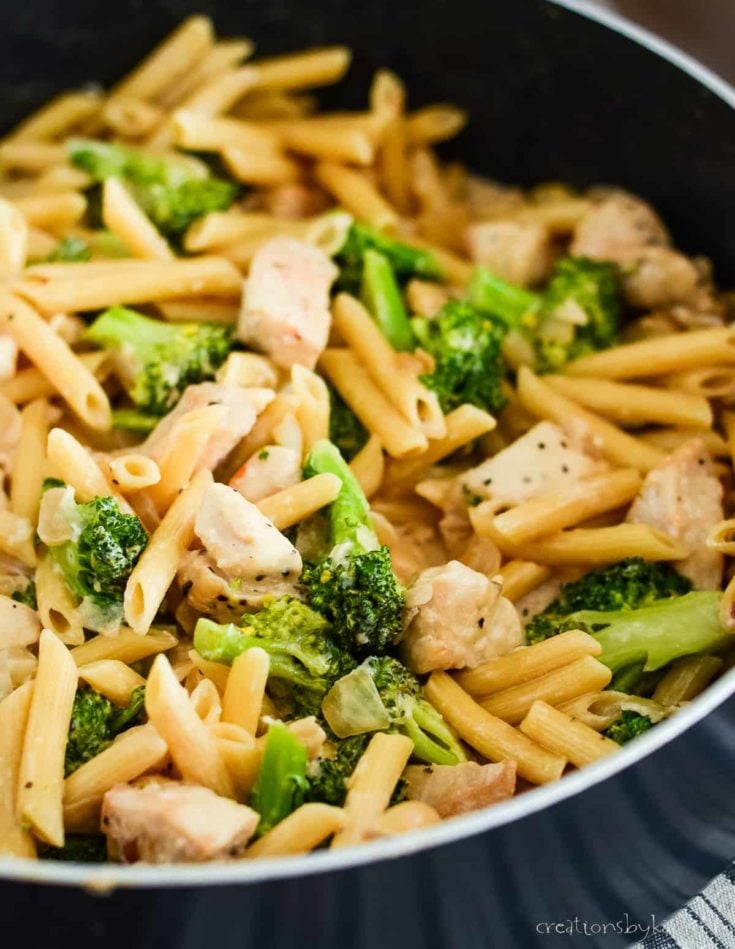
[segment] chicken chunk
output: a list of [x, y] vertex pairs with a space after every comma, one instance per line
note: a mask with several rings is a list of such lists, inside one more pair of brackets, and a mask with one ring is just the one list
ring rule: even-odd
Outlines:
[[290, 238], [274, 238], [262, 246], [254, 257], [245, 286], [237, 334], [241, 341], [270, 356], [274, 363], [286, 369], [297, 363], [312, 370], [328, 339], [331, 322], [329, 306], [329, 290], [339, 271], [323, 251], [310, 244]]
[[299, 576], [302, 566], [301, 557], [291, 543], [259, 509], [231, 487], [215, 482], [205, 490], [195, 522], [195, 533], [214, 560], [218, 568], [226, 577], [265, 583], [285, 577]]
[[480, 809], [512, 797], [515, 791], [516, 777], [516, 761], [505, 760], [498, 763], [482, 765], [475, 762], [465, 762], [455, 766], [447, 765], [410, 765], [404, 772], [408, 799], [421, 801], [431, 806], [445, 819]]
[[473, 668], [484, 661], [506, 653], [523, 642], [523, 632], [518, 615], [512, 603], [501, 595], [502, 583], [498, 577], [491, 579], [454, 560], [442, 566], [428, 568], [419, 574], [406, 592], [406, 626], [402, 639], [402, 647], [407, 664], [416, 674], [441, 669]]
[[523, 286], [529, 286], [541, 281], [548, 272], [552, 259], [550, 238], [545, 228], [537, 223], [522, 223], [511, 221], [493, 221], [473, 224], [466, 229], [466, 239], [471, 258], [476, 263], [486, 267], [504, 280]]
[[235, 474], [230, 481], [230, 486], [248, 500], [255, 503], [301, 481], [301, 458], [300, 453], [289, 447], [270, 444], [250, 458]]
[[135, 785], [119, 784], [108, 790], [103, 799], [101, 829], [107, 836], [110, 855], [129, 863], [139, 861], [150, 863], [200, 862], [238, 856], [242, 851], [255, 830], [260, 816], [251, 808], [227, 798], [221, 797], [206, 787], [159, 779]]
[[622, 281], [623, 291], [627, 300], [632, 306], [644, 309], [649, 309], [683, 303], [693, 300], [699, 287], [700, 277], [698, 270], [688, 257], [682, 254], [665, 247], [648, 247], [640, 251], [626, 266]]
[[13, 600], [10, 596], [0, 595], [0, 648], [5, 648], [9, 646], [29, 646], [35, 644], [39, 639], [41, 628], [40, 620], [35, 610], [24, 604]]
[[648, 524], [665, 532], [689, 551], [689, 557], [672, 565], [683, 575], [690, 579], [695, 589], [714, 590], [721, 587], [723, 567], [723, 556], [706, 545], [706, 538], [711, 528], [724, 518], [722, 499], [723, 493], [722, 486], [714, 471], [712, 460], [701, 439], [693, 439], [679, 447], [647, 475], [627, 515], [627, 522]]
[[537, 424], [524, 435], [483, 463], [463, 474], [460, 479], [466, 493], [483, 500], [493, 499], [501, 506], [513, 506], [548, 491], [559, 489], [605, 470], [607, 465], [597, 457], [590, 442], [573, 430], [567, 433], [559, 426], [547, 420]]
[[252, 428], [259, 413], [271, 402], [275, 395], [274, 390], [251, 387], [226, 386], [211, 382], [188, 386], [175, 408], [161, 420], [144, 444], [143, 449], [150, 457], [157, 461], [164, 456], [175, 433], [176, 426], [185, 414], [194, 410], [214, 405], [224, 405], [227, 411], [222, 421], [212, 433], [201, 455], [198, 468], [214, 469]]
[[627, 262], [645, 247], [666, 247], [670, 243], [668, 232], [657, 214], [647, 203], [629, 194], [619, 192], [612, 194], [593, 206], [576, 227], [570, 250], [571, 256], [583, 256], [596, 259]]
[[537, 615], [549, 606], [559, 595], [563, 581], [560, 575], [554, 575], [518, 599], [514, 603], [524, 627]]

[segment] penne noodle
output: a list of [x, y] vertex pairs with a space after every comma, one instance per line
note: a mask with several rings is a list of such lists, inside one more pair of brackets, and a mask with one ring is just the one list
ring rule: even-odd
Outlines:
[[[227, 112], [245, 95], [258, 86], [260, 76], [258, 70], [249, 64], [235, 69], [226, 71], [220, 75], [216, 76], [195, 90], [180, 103], [181, 107], [194, 112], [210, 116], [220, 115]], [[169, 144], [169, 135], [159, 140], [157, 136], [148, 144], [152, 145], [165, 146]]]
[[86, 210], [87, 205], [86, 198], [74, 191], [33, 194], [19, 198], [13, 202], [14, 206], [23, 216], [29, 225], [45, 230], [56, 231], [63, 228], [67, 228], [79, 222]]
[[349, 118], [342, 120], [338, 117], [318, 117], [304, 119], [286, 123], [281, 132], [280, 138], [286, 148], [306, 156], [333, 162], [340, 162], [362, 166], [368, 166], [373, 163], [375, 156], [375, 148], [368, 130]]
[[308, 453], [314, 443], [329, 436], [329, 425], [330, 407], [329, 392], [324, 381], [320, 376], [300, 365], [293, 365], [291, 372], [291, 389], [297, 402], [296, 415], [302, 434], [304, 455]]
[[25, 735], [34, 686], [34, 682], [26, 682], [0, 701], [0, 856], [35, 858], [37, 849], [30, 831], [23, 826], [18, 816], [18, 779]]
[[161, 473], [155, 461], [143, 454], [130, 453], [118, 456], [109, 461], [109, 467], [112, 485], [124, 494], [135, 492], [158, 484], [161, 479]]
[[443, 672], [433, 672], [425, 687], [426, 698], [444, 717], [464, 741], [490, 761], [516, 760], [519, 775], [534, 784], [545, 784], [560, 778], [566, 763], [565, 757], [550, 752], [504, 721], [491, 714], [468, 695], [450, 676]]
[[371, 378], [368, 372], [349, 350], [326, 349], [321, 356], [320, 367], [345, 401], [369, 431], [378, 437], [388, 453], [396, 458], [426, 450], [428, 442], [424, 433], [414, 427], [401, 415]]
[[375, 435], [371, 435], [367, 442], [355, 456], [350, 463], [350, 467], [367, 498], [372, 497], [379, 489], [383, 481], [385, 466], [385, 460], [380, 439]]
[[43, 553], [39, 559], [35, 574], [36, 594], [39, 616], [44, 627], [51, 630], [64, 644], [78, 646], [83, 643], [85, 635], [83, 621], [75, 598], [66, 584], [59, 568], [55, 566], [48, 553]]
[[340, 808], [320, 803], [308, 803], [302, 805], [248, 848], [245, 857], [272, 857], [294, 855], [310, 852], [343, 829], [347, 819], [344, 811]]
[[[15, 403], [19, 404], [56, 395], [57, 391], [54, 386], [40, 370], [34, 366], [18, 370], [14, 376], [6, 381], [0, 381], [0, 395]], [[80, 354], [78, 358], [85, 368], [99, 379], [104, 373], [108, 359], [107, 353], [100, 351]]]
[[185, 689], [179, 684], [167, 659], [160, 654], [154, 661], [146, 685], [146, 708], [150, 723], [166, 744], [172, 759], [185, 780], [189, 780], [207, 787], [225, 797], [235, 797], [233, 783], [218, 750], [215, 738], [196, 712]]
[[713, 526], [709, 532], [706, 541], [708, 547], [722, 554], [730, 556], [735, 555], [735, 519], [731, 518], [720, 522]]
[[491, 714], [511, 724], [518, 724], [523, 718], [536, 700], [542, 700], [552, 705], [558, 705], [586, 692], [601, 690], [609, 684], [612, 674], [609, 668], [594, 658], [592, 654], [588, 653], [562, 666], [554, 668], [537, 678], [520, 682], [483, 698], [479, 703]]
[[568, 375], [610, 379], [625, 379], [665, 375], [708, 366], [728, 364], [735, 361], [735, 327], [718, 327], [713, 329], [698, 330], [651, 338], [621, 345], [572, 361], [564, 367], [564, 373]]
[[99, 830], [100, 811], [105, 792], [118, 784], [131, 781], [148, 771], [163, 764], [167, 753], [166, 743], [151, 723], [128, 729], [115, 739], [113, 743], [81, 766], [64, 781], [63, 794], [63, 816], [67, 831], [73, 833], [95, 833]]
[[145, 685], [145, 679], [129, 666], [118, 659], [105, 659], [78, 667], [79, 678], [110, 700], [114, 704], [120, 707], [125, 707], [128, 703], [133, 690]]
[[607, 689], [601, 692], [589, 692], [558, 705], [559, 710], [573, 719], [578, 720], [597, 731], [604, 731], [618, 719], [624, 710], [631, 710], [650, 717], [654, 723], [660, 721], [666, 716], [666, 709], [651, 699], [628, 695], [622, 692]]
[[279, 151], [279, 138], [265, 127], [239, 119], [213, 116], [197, 111], [181, 109], [173, 113], [172, 126], [175, 142], [181, 148], [199, 151], [222, 152], [230, 148], [245, 152], [255, 152], [265, 155], [277, 155]]
[[652, 697], [654, 701], [665, 707], [671, 707], [690, 701], [702, 692], [723, 667], [723, 661], [720, 657], [704, 655], [685, 657], [676, 661], [668, 668], [663, 677], [658, 683]]
[[713, 423], [712, 410], [705, 396], [688, 392], [678, 392], [674, 389], [664, 389], [594, 378], [555, 376], [546, 376], [544, 381], [563, 396], [610, 419], [625, 424], [647, 423], [654, 424], [690, 426], [695, 428], [710, 429]]
[[247, 732], [235, 724], [220, 722], [209, 727], [215, 737], [218, 751], [233, 782], [237, 800], [248, 800], [256, 780], [262, 757], [262, 746]]
[[64, 843], [64, 826], [62, 801], [64, 785], [64, 759], [67, 736], [77, 682], [77, 669], [68, 650], [50, 630], [43, 630], [39, 642], [39, 659], [24, 739], [18, 778], [18, 810], [23, 824], [29, 827], [41, 841], [60, 848]]
[[566, 666], [586, 656], [596, 657], [603, 651], [596, 639], [580, 630], [570, 630], [536, 644], [519, 648], [503, 656], [488, 660], [473, 669], [457, 673], [455, 679], [463, 689], [473, 696], [485, 696], [538, 679], [547, 673]]
[[201, 469], [172, 503], [129, 576], [124, 595], [124, 611], [126, 621], [133, 631], [140, 634], [147, 633], [176, 573], [181, 555], [189, 546], [193, 538], [194, 521], [204, 490], [212, 481], [212, 475], [207, 469]]
[[44, 313], [95, 310], [117, 305], [128, 305], [187, 297], [198, 293], [229, 297], [239, 296], [242, 285], [242, 277], [229, 261], [221, 257], [201, 257], [194, 259], [181, 259], [173, 261], [135, 261], [123, 260], [106, 262], [102, 270], [88, 270], [93, 264], [83, 264], [85, 279], [82, 283], [76, 279], [72, 264], [64, 265], [64, 275], [48, 278], [37, 270], [29, 273], [27, 279], [17, 285], [17, 291], [26, 297]]
[[151, 629], [144, 637], [123, 626], [115, 636], [97, 635], [70, 650], [71, 655], [77, 666], [81, 667], [108, 660], [116, 660], [131, 665], [156, 654], [170, 650], [177, 645], [178, 639], [173, 633], [162, 629]]
[[24, 518], [34, 525], [37, 523], [41, 496], [49, 428], [50, 408], [48, 402], [43, 399], [37, 399], [27, 404], [21, 413], [22, 428], [13, 470], [18, 474], [11, 479], [10, 496], [10, 509], [18, 516]]
[[318, 87], [335, 83], [343, 77], [350, 65], [351, 55], [350, 50], [343, 46], [335, 46], [312, 49], [299, 53], [282, 55], [258, 61], [254, 66], [257, 71], [259, 87], [280, 90], [295, 90]]
[[231, 325], [237, 322], [240, 307], [234, 302], [212, 299], [203, 299], [199, 301], [191, 299], [179, 299], [181, 300], [160, 301], [156, 304], [156, 308], [161, 317], [170, 322], [194, 322], [199, 321], [220, 323]]
[[131, 513], [130, 505], [113, 487], [108, 481], [102, 469], [97, 463], [90, 452], [68, 432], [57, 427], [49, 431], [46, 448], [47, 464], [51, 474], [74, 487], [76, 500], [81, 503], [90, 501], [97, 497], [113, 497], [123, 513]]
[[106, 228], [119, 238], [133, 257], [149, 260], [174, 261], [174, 255], [168, 244], [121, 182], [114, 178], [108, 178], [103, 184], [102, 207], [102, 217]]
[[562, 755], [578, 768], [595, 762], [617, 751], [619, 747], [614, 741], [605, 737], [581, 722], [576, 721], [543, 701], [535, 701], [520, 725], [521, 731], [553, 753]]
[[194, 96], [202, 87], [234, 69], [251, 56], [254, 50], [254, 45], [251, 40], [244, 38], [231, 40], [217, 41], [193, 69], [157, 98], [163, 109], [169, 109]]
[[335, 500], [341, 489], [341, 482], [337, 475], [324, 472], [275, 493], [256, 503], [260, 511], [282, 531], [304, 520]]
[[29, 140], [18, 140], [6, 139], [0, 146], [0, 168], [30, 174], [38, 174], [65, 161], [66, 151], [64, 145], [48, 142]]
[[158, 106], [137, 98], [120, 96], [109, 100], [102, 110], [100, 118], [105, 125], [118, 135], [124, 138], [138, 139], [148, 135], [158, 126], [163, 117], [163, 112]]
[[672, 389], [707, 399], [720, 399], [729, 405], [735, 397], [735, 366], [709, 366], [666, 376], [661, 379], [664, 384]]
[[93, 374], [62, 339], [50, 327], [31, 306], [13, 294], [3, 291], [0, 295], [0, 306], [3, 312], [3, 321], [19, 347], [52, 384], [83, 422], [95, 430], [106, 431], [111, 427], [111, 412], [108, 397]]
[[551, 569], [547, 566], [521, 560], [510, 560], [500, 567], [499, 573], [503, 580], [502, 592], [505, 597], [513, 602], [517, 601], [537, 587], [551, 576]]
[[192, 663], [205, 677], [213, 682], [220, 694], [224, 695], [231, 667], [224, 664], [203, 659], [195, 650], [188, 651], [188, 657]]
[[729, 454], [727, 442], [714, 430], [704, 431], [695, 429], [673, 428], [662, 428], [646, 432], [639, 436], [640, 440], [652, 446], [664, 454], [668, 454], [683, 444], [695, 438], [703, 440], [708, 451], [717, 458], [725, 458]]
[[97, 92], [68, 92], [60, 95], [34, 113], [12, 132], [7, 140], [8, 144], [32, 143], [53, 139], [69, 131], [91, 117], [98, 111], [101, 99]]
[[424, 146], [438, 143], [454, 137], [463, 129], [467, 122], [467, 113], [463, 110], [451, 105], [432, 105], [416, 111], [408, 117], [407, 122], [408, 137], [413, 145]]
[[222, 721], [238, 725], [251, 735], [255, 736], [260, 717], [270, 665], [269, 655], [262, 649], [254, 647], [237, 656], [232, 664], [225, 689], [222, 706]]
[[283, 155], [276, 153], [262, 153], [258, 151], [233, 146], [225, 148], [222, 153], [223, 160], [229, 171], [236, 180], [244, 184], [262, 186], [276, 186], [297, 181], [301, 176], [301, 169], [295, 162]]
[[333, 162], [323, 162], [316, 166], [314, 172], [317, 180], [347, 211], [377, 228], [382, 229], [396, 225], [398, 220], [397, 213], [382, 196], [374, 185], [360, 172]]
[[588, 411], [553, 389], [548, 383], [537, 376], [527, 367], [523, 366], [518, 370], [517, 383], [518, 395], [523, 407], [538, 418], [551, 420], [562, 426], [576, 420], [583, 426], [598, 445], [604, 457], [613, 464], [625, 467], [632, 467], [645, 472], [656, 466], [663, 458], [663, 454], [651, 446], [629, 435], [599, 416]]

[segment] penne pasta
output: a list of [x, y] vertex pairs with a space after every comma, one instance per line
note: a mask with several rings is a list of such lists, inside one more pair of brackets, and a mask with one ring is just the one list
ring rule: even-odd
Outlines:
[[174, 255], [168, 244], [121, 182], [114, 178], [109, 178], [104, 182], [102, 196], [102, 218], [106, 227], [119, 238], [133, 257], [149, 260], [174, 261]]
[[307, 853], [344, 829], [347, 818], [343, 809], [320, 803], [308, 803], [301, 806], [248, 848], [245, 857], [275, 857]]
[[665, 707], [672, 707], [691, 700], [701, 693], [722, 668], [724, 662], [720, 657], [704, 655], [687, 657], [678, 660], [671, 665], [657, 685], [652, 697], [654, 701]]
[[237, 656], [232, 664], [225, 688], [222, 707], [222, 720], [239, 726], [255, 737], [260, 716], [269, 671], [270, 661], [268, 655], [264, 650], [254, 647]]
[[315, 167], [315, 176], [320, 185], [333, 195], [339, 204], [357, 217], [380, 229], [396, 225], [398, 219], [396, 211], [392, 208], [374, 185], [359, 171], [331, 162], [322, 162]]
[[118, 659], [106, 659], [86, 664], [78, 668], [79, 678], [110, 700], [114, 704], [121, 707], [126, 706], [134, 689], [145, 685], [145, 679], [125, 663]]
[[376, 493], [382, 484], [385, 467], [385, 460], [380, 439], [375, 435], [371, 435], [365, 445], [355, 456], [350, 463], [350, 468], [357, 479], [366, 497], [370, 498]]
[[35, 858], [36, 847], [29, 829], [23, 826], [18, 815], [18, 781], [25, 734], [34, 686], [34, 682], [27, 682], [0, 701], [0, 856]]
[[503, 580], [503, 595], [513, 602], [517, 601], [544, 582], [552, 573], [548, 566], [527, 561], [519, 560], [509, 560], [500, 567], [499, 573]]
[[124, 494], [139, 491], [157, 484], [161, 481], [161, 472], [157, 463], [144, 454], [134, 453], [128, 453], [109, 460], [109, 467], [112, 486]]
[[38, 399], [27, 404], [21, 414], [22, 427], [14, 467], [19, 476], [11, 479], [10, 496], [10, 507], [15, 514], [35, 525], [38, 518], [46, 453], [46, 446], [49, 428], [50, 408], [48, 402], [43, 399]]
[[259, 509], [280, 530], [284, 530], [302, 521], [334, 501], [338, 495], [341, 488], [341, 481], [336, 475], [326, 472], [314, 476], [269, 496], [258, 502]]
[[122, 627], [115, 636], [98, 635], [91, 638], [72, 649], [70, 653], [77, 666], [81, 667], [108, 660], [117, 660], [130, 665], [161, 652], [165, 652], [176, 646], [178, 639], [174, 634], [166, 630], [152, 629], [143, 637], [132, 630]]

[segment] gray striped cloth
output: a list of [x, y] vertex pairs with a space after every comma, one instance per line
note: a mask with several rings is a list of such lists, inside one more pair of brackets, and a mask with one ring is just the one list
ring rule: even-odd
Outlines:
[[693, 899], [683, 908], [659, 926], [642, 942], [637, 944], [632, 949], [733, 949], [735, 945], [735, 863], [706, 887], [704, 891]]

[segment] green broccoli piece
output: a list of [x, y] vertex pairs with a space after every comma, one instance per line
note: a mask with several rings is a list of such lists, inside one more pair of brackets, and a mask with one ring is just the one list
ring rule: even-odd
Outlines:
[[71, 511], [76, 538], [48, 548], [51, 559], [58, 565], [69, 589], [82, 600], [87, 600], [111, 621], [122, 616], [122, 598], [129, 575], [147, 543], [147, 533], [136, 515], [122, 513], [113, 498], [105, 497], [81, 504], [75, 504]]
[[363, 256], [363, 267], [361, 287], [361, 297], [381, 331], [395, 351], [411, 351], [414, 347], [414, 340], [410, 322], [405, 308], [401, 291], [388, 257], [376, 250], [366, 249]]
[[91, 863], [103, 863], [107, 861], [107, 845], [106, 838], [100, 834], [66, 834], [64, 846], [59, 848], [51, 847], [39, 855], [41, 859], [66, 862]]
[[489, 411], [496, 411], [506, 403], [502, 385], [506, 370], [502, 358], [501, 347], [506, 331], [504, 326], [467, 302], [453, 301], [444, 305], [436, 317], [430, 320], [417, 317], [410, 322], [420, 346], [434, 358], [435, 371], [421, 376], [421, 380], [430, 388], [436, 392], [444, 412], [450, 412], [466, 402]]
[[68, 145], [68, 153], [71, 163], [86, 172], [98, 183], [112, 176], [122, 179], [130, 186], [137, 201], [159, 230], [168, 238], [178, 238], [194, 220], [211, 211], [226, 210], [238, 196], [239, 188], [232, 182], [217, 178], [208, 177], [193, 163], [154, 155], [110, 143], [75, 138]]
[[86, 686], [78, 689], [75, 695], [69, 729], [65, 754], [64, 773], [66, 778], [85, 763], [106, 749], [117, 734], [144, 720], [144, 685], [132, 691], [127, 708], [116, 709], [109, 700], [91, 688]]
[[329, 386], [330, 405], [329, 428], [329, 438], [339, 449], [344, 459], [348, 462], [363, 448], [369, 437], [369, 433], [362, 423], [352, 410], [344, 401], [336, 390]]
[[535, 368], [542, 372], [555, 372], [568, 361], [613, 345], [617, 336], [620, 313], [619, 282], [614, 264], [582, 258], [561, 258], [556, 264], [549, 284], [542, 293], [535, 293], [507, 283], [483, 268], [477, 268], [470, 286], [469, 299], [478, 309], [503, 321], [507, 327], [520, 333], [530, 344], [534, 353]]
[[142, 411], [155, 416], [164, 415], [173, 408], [187, 386], [213, 378], [217, 369], [225, 360], [232, 346], [232, 333], [229, 327], [212, 323], [186, 323], [170, 324], [144, 316], [128, 308], [117, 306], [107, 310], [93, 322], [86, 334], [88, 340], [115, 352], [131, 399]]
[[305, 565], [300, 579], [309, 605], [329, 621], [336, 639], [345, 651], [354, 655], [380, 654], [386, 650], [402, 630], [402, 614], [405, 596], [394, 574], [388, 548], [380, 546], [369, 522], [369, 506], [362, 489], [335, 445], [327, 440], [321, 440], [313, 446], [306, 460], [304, 471], [306, 477], [325, 472], [336, 474], [342, 481], [341, 491], [329, 509], [330, 540], [332, 548], [327, 556], [315, 563]]
[[150, 415], [136, 409], [131, 409], [113, 409], [112, 414], [112, 427], [117, 430], [134, 432], [144, 434], [150, 433], [156, 426], [160, 420], [159, 416]]
[[623, 710], [619, 718], [603, 732], [605, 736], [622, 745], [650, 729], [654, 724], [650, 717], [631, 710]]
[[56, 247], [46, 259], [47, 262], [85, 262], [90, 260], [91, 256], [91, 250], [88, 244], [83, 238], [76, 236], [66, 236], [60, 240]]
[[34, 580], [29, 580], [26, 586], [21, 590], [17, 590], [11, 593], [11, 599], [27, 606], [36, 611], [37, 609], [36, 586]]
[[333, 805], [339, 807], [343, 806], [347, 792], [346, 783], [352, 774], [370, 739], [370, 734], [360, 734], [338, 741], [333, 756], [318, 759], [310, 764], [308, 772], [309, 784], [305, 797], [305, 801], [316, 801]]
[[324, 617], [299, 600], [286, 596], [272, 600], [256, 613], [244, 615], [242, 628], [231, 624], [219, 624], [201, 617], [194, 628], [194, 647], [204, 659], [229, 664], [244, 651], [255, 646], [265, 649], [270, 658], [269, 682], [276, 694], [289, 702], [295, 715], [313, 714], [317, 712], [322, 698], [337, 678], [345, 673], [353, 664], [349, 656], [335, 644], [330, 635], [329, 626]]
[[66, 483], [62, 480], [54, 477], [45, 477], [42, 482], [42, 486], [41, 490], [42, 494], [53, 488], [61, 488], [66, 487]]
[[377, 251], [386, 258], [396, 278], [402, 283], [413, 277], [429, 280], [438, 280], [442, 278], [441, 270], [433, 254], [429, 251], [412, 247], [373, 228], [355, 221], [349, 229], [345, 242], [336, 255], [336, 262], [340, 268], [339, 288], [355, 294], [359, 291], [362, 280], [365, 251], [370, 250]]
[[269, 726], [263, 755], [256, 782], [250, 797], [250, 804], [260, 816], [255, 836], [261, 836], [278, 824], [302, 803], [308, 787], [306, 775], [307, 752], [305, 747], [282, 722], [274, 722]]

